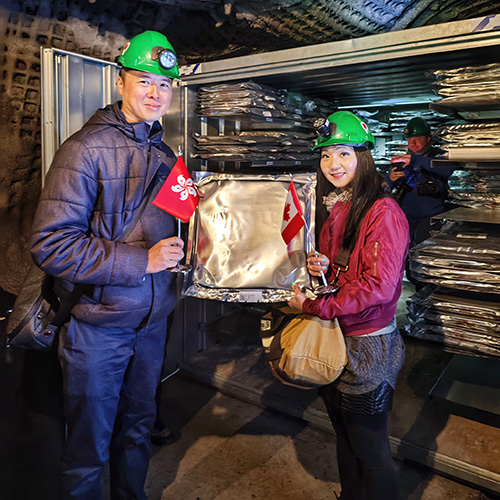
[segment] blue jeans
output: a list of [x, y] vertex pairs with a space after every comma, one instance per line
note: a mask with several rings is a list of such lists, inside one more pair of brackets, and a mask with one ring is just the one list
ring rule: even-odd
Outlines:
[[138, 329], [112, 329], [97, 327], [72, 319], [66, 332], [61, 332], [59, 350], [64, 382], [64, 406], [67, 423], [67, 435], [63, 460], [63, 499], [101, 500], [101, 479], [104, 466], [109, 459], [111, 499], [146, 499], [144, 487], [151, 452], [150, 435], [156, 414], [155, 393], [160, 379], [166, 339], [166, 320]]

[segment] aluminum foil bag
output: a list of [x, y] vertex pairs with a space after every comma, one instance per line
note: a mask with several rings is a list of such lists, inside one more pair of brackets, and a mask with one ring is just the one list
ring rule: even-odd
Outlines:
[[[193, 177], [200, 194], [200, 204], [190, 223], [187, 256], [187, 261], [194, 269], [184, 288], [183, 295], [212, 299], [239, 302], [280, 302], [292, 297], [292, 282], [310, 284], [306, 266], [306, 256], [311, 247], [308, 243], [314, 240], [308, 234], [314, 235], [315, 190], [316, 178], [314, 173], [269, 175], [210, 172], [194, 172]], [[289, 186], [292, 179], [299, 198], [308, 230], [303, 228], [288, 248], [281, 236], [281, 228], [285, 203]]]

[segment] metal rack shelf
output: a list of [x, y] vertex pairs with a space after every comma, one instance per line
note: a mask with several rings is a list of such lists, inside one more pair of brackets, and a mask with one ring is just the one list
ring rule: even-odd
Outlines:
[[250, 171], [256, 169], [267, 169], [274, 172], [274, 171], [293, 170], [294, 172], [303, 171], [309, 172], [317, 166], [318, 162], [317, 160], [261, 160], [253, 161], [231, 160], [209, 160], [197, 159], [202, 162], [203, 170], [214, 172], [220, 171], [224, 172], [239, 171]]
[[443, 213], [436, 215], [431, 218], [433, 220], [447, 220], [468, 222], [500, 224], [500, 211], [496, 210], [476, 208], [459, 207]]
[[455, 354], [430, 392], [430, 396], [436, 396], [464, 406], [495, 414], [500, 416], [500, 380], [498, 376], [500, 369], [500, 359], [494, 358], [485, 358]]
[[252, 114], [240, 113], [242, 114], [224, 115], [215, 115], [199, 114], [199, 118], [224, 120], [250, 124], [252, 129], [259, 130], [271, 129], [276, 130], [289, 130], [301, 128], [311, 132], [311, 125], [312, 121], [307, 119], [300, 115], [296, 115], [292, 118], [287, 118], [269, 117]]
[[429, 104], [429, 108], [440, 113], [469, 120], [500, 119], [500, 99], [464, 100], [459, 101], [442, 103], [440, 101], [436, 101]]
[[482, 169], [500, 170], [500, 158], [487, 160], [483, 159], [480, 161], [470, 161], [462, 160], [464, 161], [442, 159], [432, 160], [431, 163], [432, 167], [452, 167], [456, 169], [462, 169], [466, 170], [475, 169]]

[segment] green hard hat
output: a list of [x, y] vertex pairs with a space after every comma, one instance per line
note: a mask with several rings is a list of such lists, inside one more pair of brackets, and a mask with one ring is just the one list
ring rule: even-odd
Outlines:
[[125, 46], [121, 55], [118, 59], [118, 64], [125, 68], [138, 70], [177, 79], [179, 78], [179, 70], [175, 51], [166, 37], [162, 34], [155, 31], [146, 31], [130, 39], [132, 40]]
[[404, 130], [404, 134], [406, 138], [421, 136], [431, 136], [431, 131], [427, 121], [420, 117], [415, 117], [410, 120]]
[[330, 115], [327, 119], [323, 118], [319, 118], [314, 121], [313, 125], [318, 135], [312, 150], [319, 148], [328, 146], [345, 144], [355, 147], [363, 147], [370, 149], [375, 148], [375, 140], [366, 123], [353, 113], [349, 111], [339, 111]]

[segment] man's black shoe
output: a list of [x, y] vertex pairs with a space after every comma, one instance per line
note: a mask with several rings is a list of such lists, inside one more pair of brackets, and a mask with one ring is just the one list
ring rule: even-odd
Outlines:
[[171, 431], [163, 421], [157, 420], [151, 432], [151, 441], [153, 445], [159, 446], [163, 446], [167, 444], [171, 441], [173, 436]]

